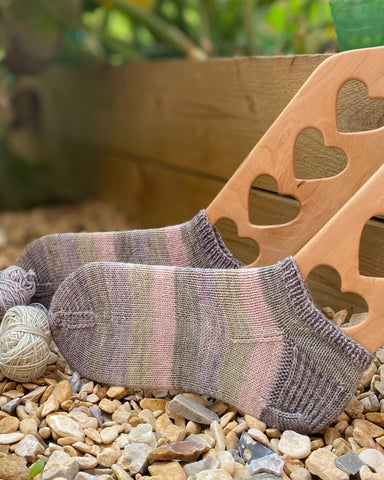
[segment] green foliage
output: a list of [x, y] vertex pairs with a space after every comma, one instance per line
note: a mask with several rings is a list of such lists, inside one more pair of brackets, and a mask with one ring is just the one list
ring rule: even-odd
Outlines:
[[43, 471], [45, 464], [44, 460], [41, 459], [36, 462], [30, 467], [30, 472], [29, 477], [31, 478], [35, 477]]
[[186, 56], [193, 59], [203, 59], [209, 56], [232, 56], [252, 54], [316, 53], [329, 49], [335, 49], [335, 35], [328, 0], [83, 0], [35, 0], [31, 2], [24, 0], [0, 0], [0, 18], [3, 31], [2, 44], [6, 46], [6, 52], [0, 48], [0, 60], [4, 57], [4, 62], [14, 73], [36, 73], [50, 62], [75, 62], [82, 58], [92, 58], [117, 64], [147, 58]]

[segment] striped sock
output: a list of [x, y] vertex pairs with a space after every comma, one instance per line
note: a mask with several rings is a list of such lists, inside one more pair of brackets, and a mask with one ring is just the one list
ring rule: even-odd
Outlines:
[[273, 266], [245, 269], [197, 269], [177, 267], [137, 265], [106, 262], [93, 263], [80, 267], [64, 281], [53, 298], [49, 315], [52, 334], [61, 352], [72, 367], [82, 375], [102, 383], [144, 388], [167, 388], [200, 393], [225, 401], [281, 430], [288, 429], [306, 433], [318, 431], [338, 415], [354, 393], [360, 376], [373, 359], [373, 355], [334, 325], [315, 306], [293, 259], [289, 257]]
[[192, 220], [179, 225], [156, 229], [114, 232], [51, 234], [40, 238], [29, 244], [16, 264], [28, 271], [33, 270], [36, 274], [36, 292], [34, 300], [48, 307], [54, 293], [62, 281], [72, 272], [82, 265], [90, 262], [101, 261], [108, 261], [156, 265], [167, 265], [186, 266], [206, 268], [238, 268], [243, 264], [234, 258], [224, 244], [217, 229], [211, 225], [205, 211], [201, 210]]

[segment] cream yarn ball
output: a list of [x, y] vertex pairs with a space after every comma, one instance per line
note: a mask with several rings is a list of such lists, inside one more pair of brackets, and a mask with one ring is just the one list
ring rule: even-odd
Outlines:
[[44, 308], [37, 308], [33, 306], [17, 306], [9, 309], [6, 313], [0, 326], [0, 367], [4, 375], [13, 380], [20, 382], [29, 382], [39, 377], [45, 372], [50, 352], [49, 346], [51, 339], [47, 313]]

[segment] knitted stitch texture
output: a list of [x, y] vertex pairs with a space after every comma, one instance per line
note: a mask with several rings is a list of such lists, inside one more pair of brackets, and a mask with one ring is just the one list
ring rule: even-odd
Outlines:
[[276, 265], [258, 268], [224, 270], [138, 265], [104, 262], [93, 263], [80, 267], [64, 281], [53, 298], [49, 316], [52, 334], [61, 352], [72, 367], [82, 375], [98, 382], [142, 388], [163, 388], [194, 392], [211, 396], [236, 406], [241, 411], [252, 414], [279, 430], [290, 429], [304, 433], [316, 432], [332, 421], [343, 409], [354, 393], [361, 375], [373, 360], [373, 355], [328, 320], [315, 306], [293, 258], [289, 257]]
[[205, 268], [237, 268], [244, 265], [234, 258], [223, 242], [217, 229], [211, 225], [205, 211], [201, 210], [192, 220], [179, 225], [156, 229], [115, 232], [77, 233], [53, 234], [44, 236], [29, 244], [16, 264], [26, 270], [33, 270], [36, 274], [36, 293], [33, 300], [49, 307], [52, 296], [62, 281], [71, 273], [83, 264], [96, 261], [106, 261], [158, 265], [166, 265], [187, 266]]

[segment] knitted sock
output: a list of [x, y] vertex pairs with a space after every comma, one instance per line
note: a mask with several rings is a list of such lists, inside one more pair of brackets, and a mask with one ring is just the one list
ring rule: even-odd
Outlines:
[[179, 225], [156, 229], [115, 232], [53, 234], [42, 237], [29, 244], [16, 264], [26, 270], [33, 270], [36, 274], [36, 292], [34, 300], [48, 307], [54, 293], [62, 281], [72, 272], [81, 265], [96, 261], [106, 261], [149, 264], [185, 266], [208, 268], [238, 268], [243, 264], [234, 258], [223, 242], [217, 229], [211, 225], [205, 211], [201, 210], [192, 220]]
[[360, 376], [374, 358], [372, 354], [329, 321], [315, 306], [292, 256], [275, 265], [258, 268], [227, 270], [138, 265], [104, 262], [92, 263], [79, 268], [62, 283], [52, 301], [49, 317], [52, 334], [61, 352], [72, 367], [82, 375], [102, 383], [143, 388], [164, 388], [195, 392], [211, 396], [232, 404], [240, 410], [260, 418], [270, 426], [307, 433], [318, 431], [338, 415], [354, 393]]

